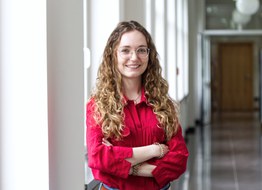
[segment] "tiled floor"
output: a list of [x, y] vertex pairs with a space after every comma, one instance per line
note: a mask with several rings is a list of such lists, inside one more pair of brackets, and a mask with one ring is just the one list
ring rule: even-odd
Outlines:
[[257, 116], [253, 114], [223, 114], [216, 118], [212, 125], [202, 127], [198, 127], [194, 136], [190, 141], [191, 158], [189, 165], [190, 174], [188, 188], [190, 190], [262, 190], [262, 148], [261, 127]]

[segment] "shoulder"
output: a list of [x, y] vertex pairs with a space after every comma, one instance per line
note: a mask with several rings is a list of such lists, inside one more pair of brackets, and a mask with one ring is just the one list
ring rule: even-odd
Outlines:
[[95, 99], [96, 98], [92, 97], [90, 98], [89, 98], [86, 104], [86, 112], [90, 114], [94, 112], [95, 110], [95, 106], [96, 108], [95, 104], [96, 106]]
[[95, 104], [96, 106], [95, 100], [94, 98], [91, 98], [87, 101], [86, 106], [86, 122], [87, 126], [95, 126], [96, 124], [97, 123], [95, 118], [96, 118], [96, 110], [95, 106], [96, 108]]

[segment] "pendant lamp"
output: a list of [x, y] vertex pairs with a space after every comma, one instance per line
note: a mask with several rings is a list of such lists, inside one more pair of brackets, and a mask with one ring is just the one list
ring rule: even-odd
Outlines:
[[237, 0], [236, 3], [236, 7], [239, 12], [243, 14], [250, 15], [251, 15], [257, 12], [259, 8], [260, 5], [259, 0]]
[[235, 23], [243, 25], [247, 24], [251, 19], [251, 15], [243, 14], [236, 9], [235, 9], [232, 14], [232, 18]]

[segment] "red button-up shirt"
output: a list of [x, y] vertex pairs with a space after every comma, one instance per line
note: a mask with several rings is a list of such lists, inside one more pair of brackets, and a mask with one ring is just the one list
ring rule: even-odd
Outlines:
[[109, 139], [113, 146], [107, 146], [102, 143], [103, 134], [100, 126], [97, 125], [93, 117], [94, 100], [92, 98], [87, 105], [87, 112], [86, 117], [87, 131], [88, 159], [88, 165], [92, 170], [94, 178], [102, 182], [111, 187], [120, 189], [121, 190], [158, 190], [184, 173], [187, 164], [188, 152], [182, 133], [181, 126], [175, 136], [165, 144], [169, 146], [169, 151], [162, 159], [152, 159], [147, 162], [156, 166], [152, 173], [153, 177], [142, 177], [129, 175], [129, 171], [131, 166], [130, 162], [125, 159], [133, 156], [132, 147], [138, 147], [152, 144], [156, 142], [163, 143], [165, 142], [165, 134], [163, 129], [157, 126], [159, 123], [151, 107], [147, 102], [143, 89], [142, 94], [141, 102], [135, 105], [132, 101], [127, 100], [127, 104], [124, 109], [125, 117], [124, 122], [125, 126], [123, 134], [123, 140], [118, 141], [111, 139]]

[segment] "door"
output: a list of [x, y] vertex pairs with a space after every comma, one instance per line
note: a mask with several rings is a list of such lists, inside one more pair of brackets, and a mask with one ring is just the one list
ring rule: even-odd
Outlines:
[[218, 91], [220, 99], [219, 108], [220, 106], [220, 111], [253, 111], [253, 47], [252, 43], [248, 43], [219, 43], [219, 60], [220, 90]]

